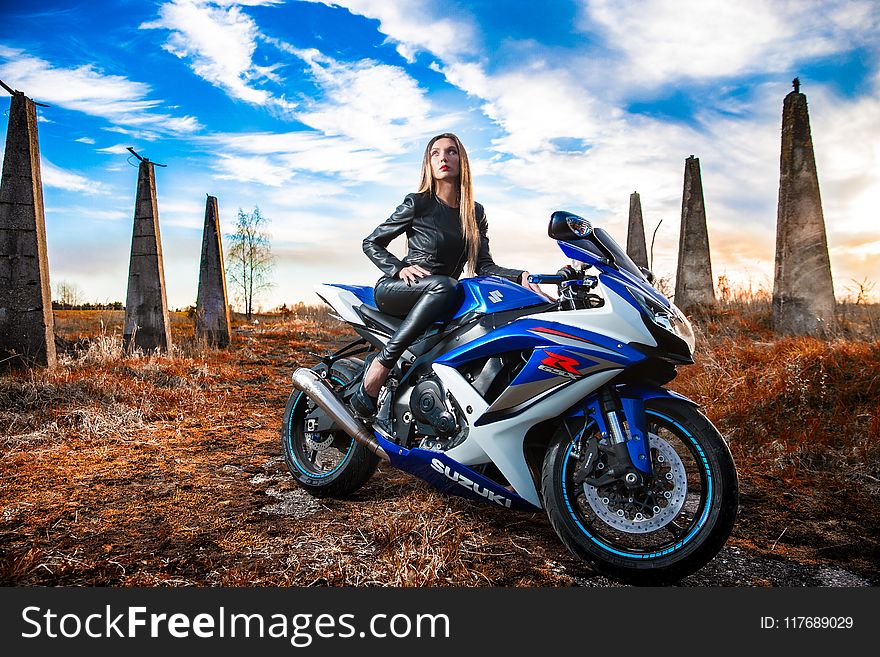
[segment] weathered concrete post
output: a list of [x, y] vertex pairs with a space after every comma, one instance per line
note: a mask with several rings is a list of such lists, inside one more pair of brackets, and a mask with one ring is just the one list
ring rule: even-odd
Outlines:
[[149, 160], [138, 156], [140, 160], [126, 304], [123, 343], [127, 350], [138, 348], [145, 350], [168, 350], [171, 346], [171, 335], [166, 293], [155, 181], [154, 166]]
[[649, 269], [644, 227], [639, 192], [633, 192], [630, 196], [629, 219], [628, 226], [626, 252], [636, 265]]
[[705, 306], [714, 304], [715, 300], [707, 225], [700, 171], [699, 159], [692, 155], [685, 161], [685, 168], [678, 261], [674, 299], [677, 306], [683, 309], [693, 306]]
[[0, 186], [0, 371], [31, 365], [54, 366], [56, 359], [51, 292], [49, 277], [36, 110], [35, 102], [16, 90], [11, 98], [6, 144]]
[[206, 205], [196, 310], [195, 325], [196, 336], [204, 338], [209, 344], [224, 348], [229, 345], [231, 337], [231, 326], [220, 228], [218, 202], [216, 197], [208, 195]]
[[812, 142], [806, 97], [797, 90], [798, 84], [795, 80], [796, 89], [785, 96], [783, 109], [773, 301], [773, 322], [775, 330], [788, 334], [821, 335], [835, 327], [835, 301], [820, 192]]

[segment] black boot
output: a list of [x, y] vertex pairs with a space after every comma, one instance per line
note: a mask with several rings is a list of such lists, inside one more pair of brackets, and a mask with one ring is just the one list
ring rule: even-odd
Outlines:
[[377, 400], [367, 394], [364, 388], [364, 377], [372, 362], [379, 353], [375, 352], [368, 355], [364, 363], [363, 375], [357, 388], [350, 400], [351, 406], [357, 415], [362, 419], [367, 419], [375, 415]]
[[367, 419], [376, 414], [376, 400], [368, 395], [364, 388], [363, 380], [362, 379], [350, 400], [351, 406], [357, 415], [362, 419]]

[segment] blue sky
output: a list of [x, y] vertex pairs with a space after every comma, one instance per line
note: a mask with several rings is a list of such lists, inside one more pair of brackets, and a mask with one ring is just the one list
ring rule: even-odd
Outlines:
[[195, 302], [205, 194], [218, 196], [223, 231], [231, 229], [237, 210], [258, 207], [270, 220], [277, 265], [274, 288], [260, 300], [265, 308], [298, 301], [317, 302], [311, 287], [320, 282], [372, 284], [380, 274], [361, 251], [361, 241], [416, 186], [421, 153], [429, 136], [455, 131], [467, 146], [475, 172], [475, 194], [487, 209], [493, 255], [499, 265], [554, 272], [565, 260], [545, 231], [550, 212], [563, 208], [595, 219], [624, 243], [630, 192], [639, 191], [648, 236], [662, 219], [653, 252], [655, 272], [672, 278], [676, 264], [684, 161], [691, 154], [700, 158], [714, 274], [754, 288], [772, 288], [782, 100], [797, 75], [808, 98], [835, 288], [839, 298], [851, 293], [855, 280], [880, 280], [880, 5], [875, 1], [644, 0], [511, 1], [343, 0], [337, 2], [274, 0], [55, 2], [39, 0], [0, 8], [0, 79], [44, 104], [39, 123], [51, 282], [73, 282], [87, 301], [125, 300], [137, 170], [126, 146], [168, 167], [156, 170], [169, 305], [181, 308]]

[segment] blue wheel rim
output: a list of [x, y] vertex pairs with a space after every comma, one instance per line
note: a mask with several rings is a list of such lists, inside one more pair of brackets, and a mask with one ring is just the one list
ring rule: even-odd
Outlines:
[[[303, 474], [313, 479], [323, 479], [332, 475], [345, 465], [353, 450], [355, 442], [352, 438], [347, 450], [338, 464], [332, 470], [322, 473], [316, 473], [309, 470], [300, 460], [300, 455], [296, 447], [295, 442], [296, 438], [293, 434], [295, 425], [294, 419], [297, 408], [300, 403], [305, 397], [304, 393], [300, 392], [297, 396], [291, 409], [286, 438], [287, 442], [288, 450], [298, 470]], [[330, 379], [340, 385], [344, 385], [344, 382], [335, 377], [330, 377]]]

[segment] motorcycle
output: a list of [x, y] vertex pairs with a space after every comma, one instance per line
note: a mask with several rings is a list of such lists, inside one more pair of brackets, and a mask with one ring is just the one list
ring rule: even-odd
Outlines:
[[652, 286], [653, 274], [635, 264], [605, 230], [572, 213], [557, 210], [551, 217], [548, 232], [571, 262], [554, 275], [531, 275], [530, 282], [557, 284], [558, 298], [554, 303], [526, 288], [495, 276], [461, 279], [464, 299], [454, 316], [429, 328], [400, 358], [379, 394], [375, 416], [362, 421], [348, 405], [366, 367], [360, 356], [381, 348], [403, 320], [381, 313], [374, 304], [372, 287], [332, 284], [316, 285], [317, 294], [360, 336], [312, 367], [296, 369], [282, 424], [281, 443], [286, 465], [300, 486], [315, 496], [345, 497], [363, 486], [382, 460], [425, 480], [440, 490], [511, 510], [544, 511], [564, 546], [594, 569], [618, 581], [642, 585], [675, 582], [703, 567], [722, 547], [733, 528], [738, 506], [737, 470], [725, 440], [692, 400], [663, 387], [676, 376], [676, 366], [693, 363], [695, 337], [686, 315]]

